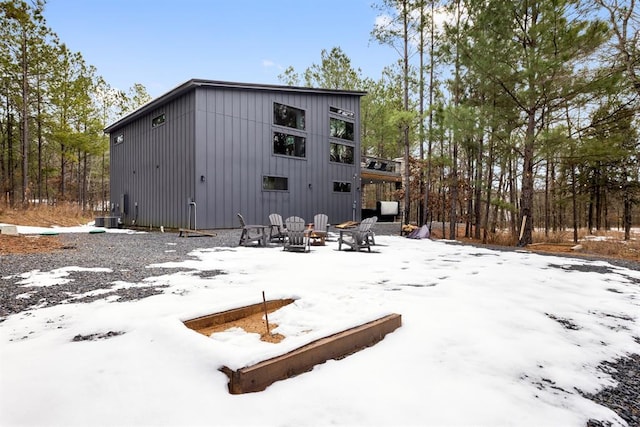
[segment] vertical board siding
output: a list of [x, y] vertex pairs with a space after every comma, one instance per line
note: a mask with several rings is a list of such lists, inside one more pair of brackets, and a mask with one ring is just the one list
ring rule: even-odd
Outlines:
[[[126, 194], [128, 201], [127, 211], [122, 219], [126, 225], [180, 227], [187, 222], [187, 200], [193, 194], [193, 162], [194, 148], [193, 139], [195, 119], [193, 102], [195, 97], [193, 92], [176, 99], [113, 132], [112, 136], [123, 132], [125, 140], [122, 144], [114, 145], [112, 137], [110, 170], [111, 180], [111, 204], [117, 206], [113, 213], [118, 214], [121, 195]], [[165, 113], [165, 123], [155, 128], [151, 126], [152, 117]]]
[[[269, 213], [279, 213], [285, 218], [292, 215], [300, 216], [310, 223], [316, 213], [326, 213], [333, 224], [352, 219], [352, 201], [357, 202], [356, 219], [360, 216], [360, 124], [359, 120], [360, 96], [351, 94], [313, 93], [258, 89], [201, 86], [193, 89], [112, 132], [111, 141], [118, 133], [125, 133], [125, 142], [111, 146], [111, 203], [118, 204], [121, 194], [127, 194], [129, 201], [124, 223], [145, 226], [186, 227], [189, 222], [189, 200], [197, 203], [197, 227], [201, 229], [236, 228], [239, 224], [236, 214], [241, 212], [249, 223], [268, 224]], [[305, 110], [306, 158], [280, 156], [272, 154], [273, 108], [274, 101]], [[329, 162], [329, 106], [342, 108], [355, 112], [354, 165], [347, 165]], [[262, 191], [262, 175], [288, 177], [289, 191]], [[352, 193], [333, 193], [333, 181], [352, 182]], [[151, 128], [151, 119], [165, 113], [165, 124]], [[134, 207], [137, 201], [138, 215], [136, 220]]]

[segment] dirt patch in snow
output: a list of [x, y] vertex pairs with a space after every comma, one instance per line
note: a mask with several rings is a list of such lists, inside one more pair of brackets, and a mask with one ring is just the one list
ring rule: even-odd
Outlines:
[[44, 253], [63, 249], [64, 247], [57, 236], [25, 235], [19, 235], [15, 236], [11, 235], [4, 235], [0, 234], [0, 255], [17, 254], [23, 254]]

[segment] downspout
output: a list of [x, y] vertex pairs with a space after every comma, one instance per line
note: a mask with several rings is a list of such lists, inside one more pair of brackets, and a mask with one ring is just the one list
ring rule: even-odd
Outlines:
[[356, 184], [357, 174], [354, 174], [352, 178], [352, 192], [353, 196], [352, 207], [352, 221], [354, 222], [356, 221], [357, 201], [357, 197]]
[[134, 207], [134, 217], [132, 221], [132, 225], [136, 225], [138, 217], [138, 202], [135, 202]]
[[193, 206], [194, 220], [194, 226], [193, 230], [197, 230], [197, 206], [195, 201], [190, 200], [188, 204], [189, 204], [188, 221], [188, 229], [191, 229], [191, 225], [190, 221], [191, 217], [191, 209]]

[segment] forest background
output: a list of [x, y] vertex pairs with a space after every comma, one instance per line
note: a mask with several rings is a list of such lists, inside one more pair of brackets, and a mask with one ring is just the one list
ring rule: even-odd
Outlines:
[[[410, 183], [408, 191], [400, 189], [392, 196], [403, 201], [405, 221], [419, 224], [441, 222], [443, 235], [456, 236], [461, 222], [466, 236], [485, 241], [505, 231], [519, 246], [532, 243], [535, 229], [549, 233], [572, 229], [575, 242], [580, 229], [594, 230], [621, 229], [629, 240], [631, 226], [640, 222], [636, 207], [640, 200], [640, 19], [635, 0], [512, 0], [381, 0], [375, 5], [381, 14], [369, 37], [397, 52], [397, 62], [388, 65], [377, 80], [363, 75], [339, 46], [321, 50], [320, 62], [300, 71], [289, 66], [278, 78], [287, 85], [366, 91], [361, 110], [362, 156], [404, 159], [404, 181]], [[0, 178], [2, 204], [11, 207], [41, 204], [76, 203], [82, 210], [99, 211], [108, 208], [109, 137], [103, 134], [104, 127], [150, 100], [146, 88], [139, 83], [126, 90], [111, 87], [78, 52], [72, 52], [46, 23], [46, 1], [4, 0], [0, 2]]]

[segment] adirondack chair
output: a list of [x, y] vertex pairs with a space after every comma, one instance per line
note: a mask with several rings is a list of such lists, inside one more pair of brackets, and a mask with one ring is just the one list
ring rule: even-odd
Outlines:
[[322, 245], [325, 245], [325, 240], [327, 236], [328, 218], [327, 214], [316, 214], [314, 217], [313, 228], [310, 237], [313, 242], [318, 242]]
[[371, 225], [369, 230], [367, 234], [367, 239], [370, 245], [375, 245], [375, 236], [374, 227], [379, 217], [375, 216], [370, 218]]
[[253, 244], [257, 244], [257, 246], [266, 246], [266, 234], [265, 229], [268, 227], [264, 225], [248, 225], [241, 214], [239, 213], [237, 214], [242, 230], [239, 243], [240, 246], [249, 246]]
[[339, 248], [340, 251], [343, 244], [347, 246], [354, 251], [358, 251], [365, 248], [370, 252], [373, 239], [371, 229], [373, 225], [377, 220], [377, 217], [373, 217], [367, 218], [361, 222], [357, 228], [353, 229], [340, 230], [340, 235], [338, 240]]
[[270, 226], [269, 227], [269, 241], [278, 240], [282, 243], [284, 243], [287, 235], [287, 231], [283, 222], [283, 219], [281, 215], [276, 213], [273, 213], [269, 215]]
[[287, 229], [287, 238], [284, 243], [283, 250], [310, 252], [310, 245], [309, 232], [306, 228], [305, 220], [297, 216], [293, 216], [285, 219], [285, 225]]

